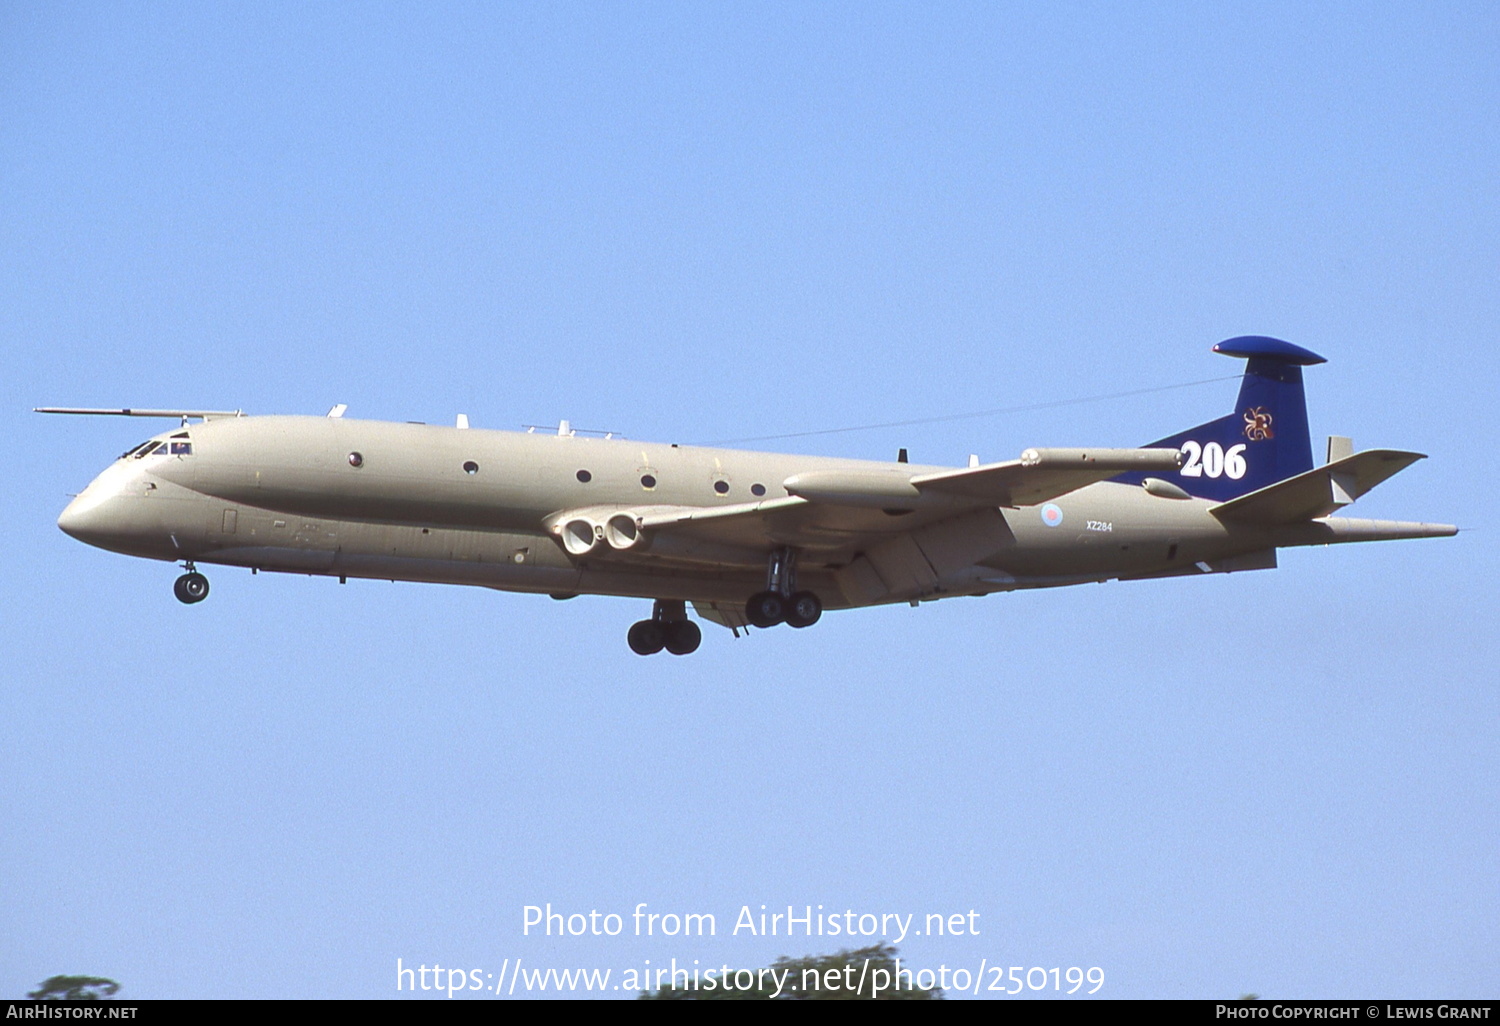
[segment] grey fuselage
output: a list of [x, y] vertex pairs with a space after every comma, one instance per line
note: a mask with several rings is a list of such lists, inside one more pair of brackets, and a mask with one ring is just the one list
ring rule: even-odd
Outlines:
[[[766, 557], [780, 539], [620, 555], [605, 549], [578, 558], [563, 548], [554, 524], [560, 512], [581, 509], [717, 508], [787, 500], [786, 480], [815, 470], [915, 474], [948, 468], [658, 444], [565, 435], [519, 433], [321, 417], [269, 416], [214, 419], [157, 435], [191, 442], [191, 455], [126, 455], [104, 471], [62, 512], [60, 528], [83, 541], [132, 556], [334, 576], [462, 584], [557, 595], [602, 594], [739, 606], [766, 584]], [[842, 509], [836, 521], [820, 521], [812, 505], [784, 541], [800, 552], [800, 581], [834, 608], [1096, 581], [1274, 567], [1276, 546], [1413, 536], [1411, 532], [1383, 533], [1372, 522], [1335, 518], [1279, 527], [1221, 523], [1208, 500], [1161, 497], [1134, 485], [1104, 481], [1063, 495], [1045, 507], [916, 510]]]

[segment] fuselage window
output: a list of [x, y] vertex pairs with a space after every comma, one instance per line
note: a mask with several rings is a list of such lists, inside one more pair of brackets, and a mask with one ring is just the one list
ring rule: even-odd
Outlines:
[[591, 473], [585, 469], [580, 469], [575, 476], [580, 483], [588, 483], [591, 481], [592, 477]]
[[713, 485], [714, 489], [718, 494], [723, 495], [727, 494], [730, 490], [730, 486], [728, 482], [723, 480], [718, 480]]
[[463, 465], [463, 469], [466, 474], [472, 475], [477, 473], [479, 469], [477, 462], [471, 460], [465, 462]]

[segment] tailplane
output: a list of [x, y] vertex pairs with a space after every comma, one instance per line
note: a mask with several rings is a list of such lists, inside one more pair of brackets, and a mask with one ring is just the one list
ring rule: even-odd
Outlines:
[[[1183, 464], [1175, 474], [1158, 474], [1196, 497], [1225, 502], [1310, 470], [1314, 467], [1301, 368], [1326, 362], [1325, 358], [1282, 340], [1261, 336], [1238, 336], [1215, 345], [1214, 353], [1248, 359], [1234, 412], [1150, 444], [1148, 448], [1175, 448], [1184, 454]], [[1147, 475], [1132, 473], [1114, 479], [1137, 484]]]
[[1221, 520], [1276, 525], [1292, 524], [1322, 518], [1350, 504], [1376, 486], [1417, 461], [1426, 458], [1424, 454], [1397, 450], [1376, 449], [1349, 455], [1253, 492], [1211, 507], [1210, 511]]

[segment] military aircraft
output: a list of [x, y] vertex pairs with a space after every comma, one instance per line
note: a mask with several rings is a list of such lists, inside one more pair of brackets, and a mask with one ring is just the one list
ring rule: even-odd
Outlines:
[[1354, 451], [1349, 438], [1329, 437], [1326, 464], [1314, 466], [1301, 369], [1326, 360], [1278, 338], [1243, 336], [1216, 344], [1214, 352], [1248, 360], [1232, 412], [1141, 448], [1032, 448], [1010, 461], [957, 468], [878, 462], [659, 444], [583, 436], [563, 422], [555, 435], [470, 429], [462, 414], [455, 427], [349, 420], [338, 405], [325, 416], [244, 416], [238, 411], [41, 408], [38, 412], [171, 417], [181, 422], [124, 453], [67, 506], [57, 522], [64, 532], [89, 544], [130, 555], [183, 563], [175, 597], [189, 605], [207, 598], [209, 585], [197, 562], [314, 575], [477, 585], [562, 598], [597, 593], [654, 600], [652, 615], [629, 628], [633, 652], [686, 654], [698, 649], [702, 634], [685, 609], [731, 629], [812, 626], [826, 610], [1085, 583], [1275, 568], [1277, 547], [1455, 535], [1456, 526], [1329, 516], [1424, 455], [1396, 450]]

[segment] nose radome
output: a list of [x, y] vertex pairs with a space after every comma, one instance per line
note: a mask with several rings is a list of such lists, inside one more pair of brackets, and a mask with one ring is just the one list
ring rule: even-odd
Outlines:
[[74, 498], [59, 516], [57, 523], [59, 528], [71, 537], [84, 542], [90, 542], [101, 534], [104, 519], [100, 511], [101, 502], [94, 496], [85, 491]]
[[57, 522], [60, 529], [73, 538], [91, 544], [99, 545], [105, 536], [118, 532], [122, 525], [118, 521], [122, 512], [120, 500], [122, 493], [135, 479], [134, 469], [116, 464], [103, 472], [69, 503], [60, 515]]

